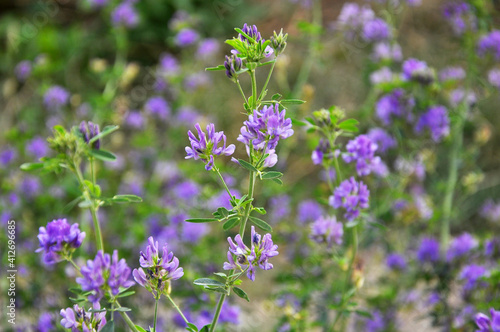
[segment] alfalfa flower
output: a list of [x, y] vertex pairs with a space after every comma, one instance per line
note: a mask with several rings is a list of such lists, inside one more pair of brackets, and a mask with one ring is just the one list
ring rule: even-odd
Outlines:
[[58, 219], [48, 223], [46, 227], [40, 227], [38, 238], [41, 246], [35, 252], [43, 252], [43, 261], [47, 264], [53, 264], [63, 260], [71, 255], [74, 250], [80, 247], [86, 235], [85, 232], [81, 232], [77, 223], [70, 225], [66, 219]]
[[351, 221], [358, 217], [361, 209], [365, 209], [369, 207], [369, 191], [366, 185], [362, 181], [358, 182], [352, 176], [351, 178], [343, 181], [335, 190], [332, 196], [330, 196], [329, 201], [330, 204], [334, 209], [343, 208], [347, 211], [343, 216], [349, 221]]

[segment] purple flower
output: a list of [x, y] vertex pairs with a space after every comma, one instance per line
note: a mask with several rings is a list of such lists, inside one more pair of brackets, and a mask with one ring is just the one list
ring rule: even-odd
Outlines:
[[356, 162], [356, 171], [359, 176], [365, 176], [373, 172], [378, 175], [382, 176], [386, 176], [388, 172], [387, 167], [375, 153], [378, 147], [367, 135], [361, 135], [350, 141], [346, 144], [347, 153], [341, 154], [346, 163]]
[[417, 259], [422, 263], [430, 262], [428, 263], [430, 263], [438, 261], [440, 257], [439, 250], [439, 242], [433, 238], [423, 238], [421, 242], [420, 246], [417, 252]]
[[478, 54], [481, 56], [485, 56], [486, 54], [490, 54], [494, 56], [497, 60], [500, 59], [500, 30], [494, 30], [486, 35], [482, 36], [478, 42], [477, 46], [478, 50]]
[[[183, 222], [182, 225], [182, 239], [187, 242], [192, 243], [194, 244], [199, 242], [202, 237], [206, 235], [209, 231], [209, 226], [205, 223], [198, 224], [196, 223]], [[226, 195], [227, 197], [227, 193], [224, 192]], [[217, 206], [217, 208], [219, 207], [221, 206]]]
[[377, 146], [377, 152], [384, 153], [388, 150], [396, 146], [397, 144], [395, 139], [387, 133], [384, 129], [380, 128], [372, 128], [367, 134], [367, 135], [371, 140], [373, 142], [378, 145]]
[[228, 262], [224, 262], [224, 270], [230, 270], [235, 269], [241, 271], [247, 270], [247, 277], [254, 282], [255, 278], [255, 266], [259, 266], [262, 270], [269, 270], [273, 268], [273, 266], [268, 260], [270, 258], [278, 255], [278, 246], [273, 243], [271, 234], [265, 234], [263, 237], [255, 232], [255, 227], [251, 225], [251, 248], [249, 248], [244, 244], [240, 234], [236, 235], [235, 242], [228, 236], [229, 250], [227, 254]]
[[99, 250], [94, 260], [88, 260], [86, 265], [81, 268], [82, 277], [77, 278], [76, 282], [81, 285], [82, 290], [92, 292], [88, 297], [89, 301], [94, 303], [99, 302], [107, 291], [111, 291], [112, 295], [115, 296], [120, 292], [119, 287], [128, 288], [135, 284], [133, 281], [129, 280], [131, 270], [127, 265], [124, 259], [118, 260], [118, 251], [114, 250], [112, 259], [109, 254], [104, 254], [102, 250]]
[[364, 209], [369, 207], [369, 191], [366, 185], [361, 181], [358, 183], [352, 176], [351, 178], [342, 182], [335, 190], [333, 195], [329, 199], [329, 203], [333, 208], [337, 209], [341, 207], [346, 210], [344, 217], [349, 221], [351, 221], [358, 217], [360, 213], [360, 209]]
[[[88, 122], [82, 121], [79, 126], [79, 130], [83, 137], [84, 141], [88, 144], [90, 143], [90, 140], [97, 136], [100, 133], [99, 126], [89, 121]], [[100, 146], [100, 139], [96, 139], [91, 145], [91, 148], [94, 149], [99, 150]]]
[[61, 87], [56, 85], [57, 86], [53, 86], [46, 91], [44, 95], [44, 104], [47, 109], [52, 110], [58, 110], [67, 104], [69, 100], [70, 95], [65, 89]]
[[[61, 319], [61, 325], [65, 328], [69, 329], [70, 327], [72, 332], [84, 331], [85, 332], [99, 332], [106, 324], [106, 311], [102, 312], [94, 312], [96, 313], [89, 312], [75, 304], [72, 309], [69, 307], [60, 311], [60, 315], [64, 318]], [[99, 302], [93, 305], [93, 310], [99, 310], [100, 308]]]
[[31, 74], [32, 70], [32, 65], [30, 61], [26, 60], [19, 62], [16, 66], [14, 70], [16, 76], [19, 81], [22, 82], [26, 81]]
[[290, 118], [286, 119], [286, 110], [284, 109], [280, 112], [278, 104], [270, 106], [264, 106], [262, 111], [254, 110], [253, 114], [250, 114], [248, 120], [244, 121], [244, 125], [241, 129], [241, 133], [237, 140], [257, 150], [263, 150], [267, 149], [271, 150], [275, 149], [280, 139], [285, 139], [293, 135], [292, 123]]
[[343, 224], [337, 221], [335, 216], [326, 217], [320, 216], [311, 226], [311, 237], [315, 242], [320, 243], [326, 243], [330, 249], [334, 243], [341, 246], [343, 238]]
[[488, 72], [488, 82], [494, 87], [500, 90], [500, 69], [493, 69]]
[[325, 157], [327, 157], [327, 159], [331, 159], [331, 149], [330, 145], [328, 141], [322, 138], [319, 143], [315, 150], [313, 150], [311, 157], [313, 164], [318, 165], [322, 164]]
[[176, 184], [172, 191], [177, 199], [187, 201], [191, 201], [196, 198], [200, 194], [201, 190], [199, 186], [196, 182], [190, 180], [186, 180]]
[[180, 30], [177, 35], [175, 41], [177, 46], [184, 47], [189, 46], [193, 44], [197, 41], [199, 37], [198, 33], [194, 30], [189, 28], [185, 28], [181, 30]]
[[74, 250], [80, 247], [86, 235], [85, 232], [81, 232], [77, 223], [70, 225], [66, 219], [58, 219], [48, 223], [46, 227], [40, 227], [38, 236], [40, 247], [35, 252], [43, 252], [43, 261], [47, 264], [53, 264], [58, 262], [71, 255]]
[[469, 292], [478, 286], [482, 285], [484, 283], [479, 283], [480, 279], [488, 273], [487, 269], [483, 266], [478, 265], [474, 264], [470, 264], [462, 268], [462, 269], [459, 275], [459, 280], [465, 280], [464, 291]]
[[360, 6], [356, 3], [347, 2], [343, 6], [337, 20], [334, 24], [335, 30], [342, 30], [346, 39], [353, 40], [357, 33], [361, 30], [365, 23], [370, 21], [375, 18], [375, 13], [367, 6]]
[[195, 109], [191, 107], [187, 106], [185, 106], [178, 109], [176, 119], [179, 124], [186, 125], [186, 126], [199, 121], [200, 116], [199, 112]]
[[12, 148], [6, 148], [0, 152], [0, 163], [5, 166], [7, 166], [17, 157], [17, 153], [16, 149]]
[[378, 18], [369, 21], [364, 24], [363, 31], [363, 38], [368, 42], [378, 42], [386, 40], [391, 37], [391, 33], [389, 25], [382, 19]]
[[449, 248], [447, 252], [447, 260], [450, 261], [460, 258], [468, 254], [472, 250], [477, 247], [478, 243], [469, 233], [465, 233], [460, 236], [454, 239], [451, 243]]
[[439, 142], [442, 138], [447, 136], [449, 133], [449, 125], [448, 110], [443, 106], [439, 105], [435, 105], [430, 107], [427, 112], [421, 115], [416, 125], [415, 130], [416, 133], [419, 134], [425, 129], [429, 129], [432, 138], [435, 142]]
[[160, 69], [161, 73], [170, 76], [178, 74], [180, 70], [180, 67], [178, 61], [173, 55], [169, 54], [163, 54], [160, 59]]
[[428, 67], [426, 62], [418, 60], [419, 59], [410, 58], [403, 63], [402, 68], [402, 72], [403, 70], [402, 76], [404, 80], [412, 80], [417, 81], [423, 84], [428, 84], [434, 80], [434, 72]]
[[145, 126], [145, 121], [143, 115], [138, 111], [130, 111], [127, 115], [125, 119], [125, 123], [129, 126], [135, 129], [141, 129]]
[[407, 160], [400, 157], [396, 160], [395, 165], [395, 169], [404, 175], [408, 177], [413, 176], [419, 181], [423, 181], [425, 178], [425, 165], [424, 165], [421, 157], [420, 156], [413, 160]]
[[311, 200], [306, 200], [301, 202], [298, 206], [297, 211], [297, 218], [301, 224], [303, 224], [317, 220], [323, 213], [323, 209], [321, 205], [315, 201]]
[[388, 83], [393, 81], [395, 76], [393, 72], [388, 67], [384, 67], [374, 72], [370, 75], [370, 82], [375, 85], [378, 84], [384, 83]]
[[275, 196], [271, 198], [269, 203], [271, 208], [269, 213], [272, 221], [277, 222], [282, 220], [290, 214], [290, 197], [287, 195], [278, 195], [280, 196]]
[[22, 194], [25, 199], [32, 199], [36, 197], [39, 193], [42, 187], [38, 178], [31, 176], [26, 176], [19, 185], [18, 189]]
[[161, 97], [152, 97], [146, 101], [145, 108], [146, 112], [160, 119], [164, 120], [168, 118], [170, 114], [170, 107], [166, 100]]
[[207, 73], [203, 72], [198, 72], [187, 75], [185, 78], [184, 83], [185, 90], [192, 91], [200, 87], [207, 86], [211, 81], [210, 77]]
[[242, 59], [237, 56], [233, 54], [234, 55], [228, 56], [226, 54], [225, 59], [224, 66], [226, 69], [226, 76], [231, 79], [235, 79], [236, 80], [238, 76], [237, 72], [241, 69], [242, 65]]
[[139, 17], [136, 11], [133, 6], [133, 1], [125, 1], [120, 4], [112, 11], [111, 15], [111, 19], [114, 26], [121, 26], [129, 28], [132, 28], [138, 25], [139, 21]]
[[444, 7], [443, 13], [445, 18], [452, 27], [455, 34], [459, 36], [464, 34], [467, 31], [472, 31], [476, 30], [477, 25], [477, 21], [476, 16], [472, 13], [472, 9], [470, 5], [464, 1], [454, 1], [452, 2], [448, 2]]
[[240, 322], [239, 318], [240, 314], [240, 307], [236, 306], [237, 305], [232, 306], [227, 301], [223, 304], [220, 315], [219, 320], [220, 323], [228, 323], [236, 325], [238, 325]]
[[496, 311], [492, 308], [490, 308], [490, 311], [491, 319], [486, 315], [481, 313], [477, 313], [474, 318], [476, 324], [479, 329], [475, 332], [500, 332], [500, 311]]
[[382, 315], [380, 311], [373, 311], [372, 314], [371, 318], [367, 318], [365, 322], [365, 331], [368, 332], [381, 332], [385, 330], [387, 326], [383, 316]]
[[480, 210], [479, 214], [484, 218], [491, 222], [496, 222], [500, 221], [500, 204], [495, 203], [492, 199], [488, 199], [483, 205]]
[[407, 265], [407, 263], [405, 257], [397, 253], [392, 253], [387, 256], [386, 261], [387, 266], [392, 270], [399, 270], [401, 271], [406, 269]]
[[384, 61], [401, 61], [403, 57], [401, 46], [397, 44], [391, 44], [387, 42], [381, 42], [374, 45], [372, 56], [372, 60], [375, 62]]
[[33, 156], [37, 159], [39, 159], [47, 155], [49, 151], [48, 144], [47, 146], [46, 140], [40, 137], [35, 137], [26, 145], [26, 149], [27, 153]]
[[52, 316], [50, 313], [46, 312], [42, 314], [41, 314], [38, 320], [37, 327], [37, 331], [42, 332], [49, 332], [54, 329], [53, 320]]
[[[257, 42], [262, 42], [264, 41], [261, 36], [260, 32], [258, 32], [256, 25], [248, 25], [246, 22], [241, 30], [250, 37], [254, 39]], [[239, 33], [238, 38], [243, 41], [247, 41], [247, 38], [244, 36], [240, 34]]]
[[204, 40], [199, 44], [196, 54], [197, 58], [201, 59], [205, 59], [210, 58], [219, 51], [220, 46], [218, 40], [213, 38], [209, 38]]
[[[188, 136], [190, 141], [191, 147], [186, 147], [185, 150], [187, 154], [186, 159], [194, 158], [196, 160], [202, 160], [206, 165], [206, 170], [211, 170], [214, 165], [214, 156], [220, 156], [222, 155], [229, 156], [233, 154], [236, 146], [233, 143], [226, 147], [226, 137], [223, 131], [215, 132], [215, 128], [214, 123], [207, 125], [207, 135], [202, 131], [200, 125], [197, 123], [195, 127], [198, 133], [199, 139], [190, 131], [188, 131]], [[222, 141], [223, 143], [221, 147], [218, 146]]]
[[466, 76], [465, 70], [461, 67], [447, 67], [445, 68], [439, 72], [439, 78], [441, 82], [450, 81], [454, 81], [463, 80]]
[[470, 107], [472, 107], [476, 102], [476, 98], [477, 100], [475, 93], [471, 91], [466, 91], [460, 88], [457, 88], [450, 93], [450, 104], [455, 108], [459, 106], [462, 102], [464, 102]]
[[133, 275], [136, 282], [158, 297], [164, 292], [170, 292], [170, 281], [179, 279], [184, 275], [183, 268], [179, 266], [179, 260], [172, 252], [168, 252], [167, 244], [164, 244], [162, 248], [162, 254], [160, 257], [158, 243], [152, 236], [148, 238], [148, 245], [145, 252], [141, 251], [139, 260], [141, 267], [133, 270]]
[[413, 97], [406, 95], [404, 89], [396, 89], [390, 93], [385, 95], [379, 99], [376, 105], [376, 115], [384, 124], [388, 126], [392, 124], [392, 117], [401, 118], [406, 118], [407, 120], [411, 120], [413, 116], [411, 113], [415, 105], [415, 101]]

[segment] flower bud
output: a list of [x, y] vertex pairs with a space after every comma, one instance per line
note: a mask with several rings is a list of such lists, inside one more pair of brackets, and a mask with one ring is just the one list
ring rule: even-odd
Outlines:
[[288, 34], [283, 35], [283, 31], [282, 28], [279, 34], [277, 34], [274, 30], [273, 35], [270, 39], [271, 40], [271, 44], [274, 50], [276, 56], [277, 56], [283, 52], [286, 47]]
[[[83, 136], [83, 138], [88, 145], [90, 141], [90, 140], [99, 134], [99, 126], [89, 121], [89, 122], [82, 121], [79, 128], [80, 132]], [[98, 138], [96, 141], [92, 143], [92, 148], [98, 150], [100, 147], [100, 141]]]
[[231, 79], [236, 80], [238, 76], [237, 72], [241, 69], [242, 65], [242, 60], [238, 57], [236, 55], [232, 55], [230, 56], [226, 56], [226, 61], [224, 62], [224, 66], [226, 69], [226, 75]]

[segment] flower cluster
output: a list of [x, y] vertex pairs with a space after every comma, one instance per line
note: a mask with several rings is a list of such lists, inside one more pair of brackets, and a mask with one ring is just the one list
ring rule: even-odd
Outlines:
[[[107, 322], [105, 317], [107, 312], [89, 312], [75, 304], [72, 309], [69, 307], [60, 311], [60, 315], [64, 318], [61, 319], [61, 324], [64, 328], [71, 329], [72, 332], [84, 331], [85, 332], [99, 332], [105, 326]], [[99, 310], [100, 308], [99, 303], [96, 303], [93, 308], [93, 310]]]
[[468, 254], [472, 250], [477, 247], [478, 243], [469, 233], [465, 233], [460, 236], [454, 239], [451, 243], [446, 256], [448, 261], [452, 261], [456, 259], [464, 256]]
[[485, 56], [486, 54], [490, 54], [494, 56], [497, 60], [500, 59], [500, 30], [494, 30], [486, 35], [480, 38], [477, 45], [478, 51], [479, 56]]
[[436, 142], [439, 142], [444, 137], [448, 135], [450, 130], [449, 125], [448, 110], [443, 106], [439, 105], [435, 105], [430, 107], [427, 112], [421, 115], [416, 124], [415, 129], [415, 133], [420, 133], [426, 128], [430, 131], [432, 139]]
[[70, 96], [68, 92], [63, 88], [59, 86], [53, 86], [47, 90], [44, 95], [44, 104], [47, 109], [52, 111], [56, 111], [67, 104]]
[[386, 261], [387, 266], [392, 270], [396, 270], [401, 271], [406, 269], [407, 267], [407, 263], [405, 257], [397, 253], [392, 253], [387, 256]]
[[486, 315], [482, 313], [477, 313], [474, 318], [476, 324], [479, 329], [475, 332], [499, 332], [500, 330], [500, 311], [497, 311], [492, 308], [490, 308], [490, 312], [491, 318]]
[[440, 257], [439, 250], [439, 243], [436, 239], [432, 238], [423, 238], [421, 242], [420, 246], [417, 252], [417, 259], [422, 263], [428, 262], [431, 263], [438, 261]]
[[467, 31], [471, 31], [476, 30], [477, 26], [477, 20], [475, 15], [473, 14], [471, 5], [464, 1], [454, 1], [446, 4], [444, 8], [444, 15], [445, 19], [449, 22], [452, 27], [455, 34], [461, 36]]
[[[223, 268], [226, 270], [230, 270], [237, 269], [243, 271], [246, 269], [246, 273], [248, 278], [253, 281], [255, 280], [255, 266], [257, 265], [264, 270], [269, 270], [273, 268], [273, 266], [268, 260], [270, 258], [278, 255], [278, 246], [273, 243], [271, 234], [265, 234], [263, 237], [256, 232], [254, 225], [251, 228], [251, 248], [249, 248], [244, 244], [240, 234], [236, 235], [234, 241], [228, 236], [229, 250], [227, 254], [228, 262], [225, 262]], [[233, 255], [237, 257], [235, 261]]]
[[[82, 121], [79, 126], [79, 130], [83, 137], [86, 143], [89, 144], [91, 139], [98, 135], [99, 135], [99, 126], [89, 121], [89, 122]], [[100, 147], [100, 139], [98, 139], [92, 143], [91, 147], [98, 150]]]
[[40, 227], [38, 236], [40, 247], [35, 252], [43, 252], [43, 261], [47, 264], [53, 264], [58, 262], [69, 256], [75, 249], [80, 247], [85, 237], [85, 232], [81, 232], [77, 223], [70, 225], [66, 219], [58, 219], [48, 223], [46, 227]]
[[318, 165], [322, 164], [325, 157], [329, 159], [331, 158], [330, 154], [331, 152], [331, 148], [330, 143], [326, 140], [322, 138], [319, 143], [315, 150], [313, 150], [311, 158], [312, 158], [313, 164]]
[[90, 302], [94, 303], [98, 302], [104, 296], [105, 292], [110, 291], [111, 295], [114, 296], [118, 295], [120, 291], [120, 287], [124, 288], [128, 288], [135, 284], [133, 281], [129, 280], [131, 270], [127, 265], [125, 259], [118, 260], [118, 251], [115, 249], [111, 258], [109, 254], [104, 254], [102, 250], [99, 250], [94, 260], [88, 260], [87, 265], [82, 267], [81, 270], [82, 277], [76, 279], [77, 283], [81, 285], [82, 290], [91, 292], [88, 298]]
[[342, 182], [335, 190], [333, 195], [329, 199], [329, 204], [336, 209], [341, 207], [346, 210], [344, 217], [349, 221], [351, 221], [358, 217], [360, 213], [360, 209], [364, 209], [369, 207], [369, 191], [366, 185], [361, 181], [358, 183], [352, 176], [351, 178]]
[[[215, 132], [215, 128], [214, 124], [207, 125], [207, 135], [203, 132], [198, 122], [195, 126], [198, 133], [199, 139], [190, 131], [188, 131], [189, 140], [190, 140], [191, 147], [186, 147], [185, 150], [187, 154], [186, 159], [194, 158], [196, 160], [201, 160], [206, 163], [205, 170], [211, 170], [214, 165], [214, 155], [218, 156], [222, 155], [229, 156], [233, 154], [236, 146], [233, 143], [226, 147], [226, 137], [223, 131]], [[224, 143], [221, 147], [217, 146], [222, 142]]]
[[111, 19], [114, 26], [132, 28], [138, 25], [139, 21], [139, 17], [133, 5], [133, 1], [125, 1], [120, 4], [112, 11], [111, 15]]
[[391, 125], [393, 117], [400, 118], [404, 118], [408, 121], [412, 119], [412, 111], [415, 105], [415, 99], [412, 97], [407, 95], [403, 89], [396, 89], [390, 93], [385, 95], [377, 102], [376, 107], [376, 114], [379, 119], [387, 126]]
[[331, 247], [334, 243], [338, 245], [342, 245], [343, 235], [343, 224], [337, 221], [335, 216], [327, 217], [320, 216], [311, 226], [311, 237], [315, 242], [322, 243], [327, 243], [328, 247]]
[[148, 245], [145, 253], [141, 251], [139, 260], [141, 267], [133, 270], [133, 276], [136, 282], [147, 289], [149, 292], [156, 293], [156, 298], [159, 298], [164, 291], [168, 295], [170, 291], [170, 281], [179, 279], [184, 275], [183, 268], [179, 266], [179, 260], [172, 252], [168, 252], [167, 245], [165, 244], [162, 249], [162, 256], [160, 257], [158, 249], [158, 243], [152, 236], [148, 238]]
[[347, 153], [343, 153], [342, 157], [346, 163], [356, 162], [356, 170], [359, 176], [365, 176], [373, 172], [378, 175], [382, 176], [386, 176], [388, 172], [387, 167], [378, 156], [375, 156], [375, 153], [379, 147], [366, 135], [360, 135], [346, 144]]
[[500, 221], [500, 205], [499, 203], [495, 203], [492, 199], [488, 199], [482, 206], [480, 210], [480, 215], [487, 220], [492, 222], [496, 222]]

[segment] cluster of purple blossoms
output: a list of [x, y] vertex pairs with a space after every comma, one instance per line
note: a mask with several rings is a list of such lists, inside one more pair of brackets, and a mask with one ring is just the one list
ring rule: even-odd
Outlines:
[[392, 36], [391, 31], [389, 26], [386, 21], [380, 18], [374, 18], [364, 24], [363, 31], [362, 35], [365, 41], [370, 42], [379, 42], [387, 40]]
[[410, 58], [403, 63], [402, 68], [402, 78], [408, 81], [412, 80], [424, 84], [428, 84], [434, 81], [435, 75], [433, 69], [429, 68], [426, 62], [418, 60], [419, 59]]
[[65, 89], [61, 87], [56, 85], [57, 86], [53, 86], [46, 91], [44, 95], [44, 105], [47, 109], [56, 111], [67, 104], [69, 100], [70, 95]]
[[110, 291], [112, 296], [118, 295], [121, 287], [124, 288], [128, 288], [134, 285], [134, 282], [128, 279], [131, 273], [131, 269], [127, 265], [125, 259], [118, 260], [118, 251], [115, 249], [111, 258], [109, 254], [104, 254], [102, 250], [99, 250], [94, 260], [88, 260], [86, 265], [81, 268], [82, 277], [76, 278], [76, 282], [81, 285], [83, 291], [89, 291], [92, 293], [88, 296], [88, 300], [93, 303], [99, 302], [104, 295], [106, 291]]
[[488, 270], [483, 266], [474, 264], [469, 264], [471, 265], [464, 266], [459, 275], [459, 279], [465, 281], [463, 290], [466, 294], [479, 286], [483, 286], [487, 284], [480, 279], [488, 274]]
[[382, 68], [370, 74], [370, 82], [375, 85], [377, 84], [388, 83], [393, 81], [396, 76], [391, 70], [389, 67], [382, 67]]
[[38, 236], [40, 247], [35, 252], [43, 252], [43, 261], [47, 264], [53, 264], [59, 262], [72, 253], [76, 249], [80, 247], [86, 235], [85, 232], [81, 232], [77, 223], [70, 225], [66, 219], [58, 219], [48, 223], [46, 227], [40, 227]]
[[372, 59], [374, 62], [385, 61], [401, 61], [403, 57], [402, 50], [399, 44], [391, 44], [387, 42], [382, 42], [375, 44], [373, 48]]
[[26, 146], [26, 152], [31, 155], [33, 156], [37, 159], [39, 159], [45, 156], [49, 153], [49, 148], [46, 142], [46, 140], [41, 137], [34, 137]]
[[208, 59], [215, 55], [219, 51], [220, 47], [220, 45], [217, 39], [213, 38], [209, 38], [200, 42], [197, 49], [196, 54], [197, 58], [202, 59]]
[[439, 243], [436, 239], [432, 238], [423, 238], [421, 242], [420, 246], [417, 252], [417, 259], [422, 263], [427, 263], [425, 262], [431, 263], [436, 262], [440, 259], [439, 248]]
[[478, 51], [479, 56], [485, 56], [486, 54], [490, 54], [494, 56], [497, 60], [500, 59], [500, 30], [494, 30], [486, 35], [480, 38], [477, 45]]
[[160, 73], [169, 76], [177, 75], [178, 74], [180, 70], [180, 66], [178, 61], [177, 58], [170, 54], [166, 53], [167, 54], [162, 54], [160, 58], [160, 67], [159, 69]]
[[180, 30], [176, 36], [175, 41], [177, 46], [184, 47], [189, 46], [195, 43], [199, 38], [199, 37], [198, 33], [194, 30], [190, 28], [185, 28], [181, 30]]
[[229, 56], [225, 56], [226, 59], [224, 63], [224, 67], [226, 68], [226, 74], [228, 78], [232, 79], [236, 79], [238, 75], [237, 72], [241, 69], [242, 65], [242, 59], [237, 56], [233, 54], [233, 55]]
[[482, 313], [477, 313], [474, 318], [476, 324], [479, 329], [475, 332], [500, 332], [500, 311], [497, 311], [493, 309], [495, 308], [490, 308], [490, 312], [491, 318], [486, 315]]
[[329, 204], [336, 209], [341, 207], [346, 210], [344, 217], [349, 221], [351, 221], [358, 217], [360, 213], [360, 209], [365, 209], [369, 207], [369, 191], [366, 185], [361, 181], [358, 183], [352, 176], [351, 178], [342, 182], [335, 190], [333, 195], [329, 199]]
[[471, 107], [476, 103], [477, 99], [477, 98], [474, 92], [469, 90], [469, 91], [465, 90], [461, 88], [457, 88], [457, 89], [452, 90], [450, 94], [449, 99], [451, 106], [455, 107], [455, 108], [459, 106], [461, 103], [465, 103], [470, 107]]
[[439, 72], [439, 79], [441, 82], [452, 81], [458, 81], [464, 79], [466, 76], [465, 70], [461, 67], [457, 66], [458, 67], [447, 67], [443, 69]]
[[343, 234], [344, 232], [342, 223], [337, 221], [335, 216], [331, 216], [327, 217], [320, 216], [311, 226], [311, 237], [315, 242], [320, 243], [326, 243], [330, 249], [333, 244], [341, 245], [343, 240]]
[[458, 258], [464, 257], [466, 255], [472, 250], [478, 246], [477, 240], [472, 237], [469, 233], [465, 233], [460, 236], [454, 239], [451, 243], [447, 253], [446, 257], [448, 261], [452, 261]]
[[290, 118], [285, 118], [286, 114], [286, 110], [284, 109], [280, 112], [278, 104], [268, 106], [264, 106], [262, 110], [254, 110], [253, 114], [250, 114], [248, 120], [244, 121], [244, 125], [240, 131], [241, 133], [237, 140], [257, 150], [274, 150], [276, 147], [280, 139], [285, 139], [293, 135], [292, 123]]
[[[261, 36], [260, 31], [259, 33], [256, 25], [249, 25], [245, 23], [241, 30], [250, 37], [254, 39], [257, 42], [264, 42], [264, 40]], [[247, 38], [239, 33], [238, 38], [243, 41], [247, 41]]]
[[145, 107], [145, 111], [154, 116], [160, 119], [164, 120], [168, 118], [170, 114], [170, 107], [168, 103], [164, 98], [160, 97], [152, 97], [146, 101]]
[[386, 261], [387, 266], [392, 270], [396, 270], [401, 271], [406, 269], [407, 267], [407, 262], [404, 256], [401, 255], [397, 253], [392, 253], [387, 256]]
[[408, 121], [412, 119], [413, 115], [411, 113], [415, 105], [415, 99], [412, 97], [407, 95], [403, 89], [396, 89], [388, 94], [387, 94], [380, 98], [376, 105], [376, 114], [379, 119], [387, 126], [391, 125], [393, 117], [400, 118], [406, 118]]
[[132, 28], [138, 25], [139, 21], [139, 17], [133, 5], [134, 1], [130, 0], [126, 0], [120, 4], [112, 11], [111, 16], [112, 23], [114, 26]]
[[488, 72], [488, 82], [494, 87], [495, 87], [500, 90], [500, 69], [493, 69]]
[[[89, 121], [88, 122], [82, 121], [79, 126], [79, 130], [83, 137], [84, 141], [88, 144], [89, 144], [90, 140], [97, 136], [100, 133], [99, 126]], [[94, 149], [98, 150], [100, 147], [100, 139], [98, 139], [92, 143], [91, 148]]]
[[372, 172], [380, 176], [386, 176], [388, 172], [387, 166], [382, 161], [380, 157], [374, 155], [378, 147], [367, 135], [361, 135], [349, 141], [346, 146], [347, 153], [343, 153], [342, 156], [346, 163], [356, 162], [356, 171], [359, 176], [364, 176], [368, 175]]
[[[60, 315], [64, 318], [61, 319], [61, 324], [64, 328], [69, 329], [73, 332], [83, 331], [84, 332], [99, 332], [105, 326], [107, 322], [105, 317], [107, 312], [89, 312], [75, 304], [73, 308], [69, 307], [60, 311]], [[100, 308], [99, 303], [95, 303], [92, 310], [99, 310]]]
[[[229, 156], [233, 154], [235, 150], [235, 145], [231, 144], [226, 147], [226, 137], [223, 131], [215, 132], [215, 128], [214, 123], [207, 125], [207, 135], [202, 131], [200, 125], [197, 123], [195, 127], [198, 133], [199, 139], [190, 131], [188, 131], [189, 140], [190, 140], [191, 147], [186, 147], [185, 150], [187, 154], [186, 159], [194, 158], [194, 160], [201, 160], [206, 163], [205, 170], [211, 170], [214, 165], [214, 155], [218, 156], [222, 155]], [[223, 141], [223, 145], [221, 147], [217, 146]]]
[[330, 143], [326, 140], [322, 138], [319, 143], [315, 150], [313, 150], [312, 155], [311, 157], [314, 165], [318, 165], [322, 164], [325, 157], [325, 156], [329, 159], [331, 159], [331, 148]]
[[446, 107], [440, 105], [436, 105], [429, 108], [426, 113], [422, 114], [418, 120], [415, 128], [415, 132], [419, 134], [425, 129], [429, 129], [432, 138], [435, 142], [439, 142], [442, 138], [447, 136], [450, 130], [449, 125], [448, 111]]
[[[229, 250], [227, 254], [228, 262], [225, 262], [223, 268], [226, 270], [231, 270], [236, 269], [242, 271], [247, 270], [247, 277], [254, 282], [255, 278], [255, 266], [257, 265], [264, 270], [269, 270], [273, 268], [273, 266], [268, 260], [270, 258], [278, 255], [278, 246], [273, 243], [271, 234], [265, 234], [263, 237], [256, 232], [254, 226], [251, 227], [251, 248], [249, 248], [244, 244], [240, 234], [236, 235], [235, 242], [228, 236]], [[233, 256], [236, 256], [236, 261]]]
[[371, 128], [367, 134], [367, 135], [371, 140], [373, 142], [378, 145], [377, 152], [384, 153], [388, 150], [394, 148], [397, 144], [395, 139], [387, 133], [384, 129], [380, 128]]
[[451, 2], [448, 2], [444, 7], [443, 13], [445, 18], [450, 24], [455, 34], [459, 36], [464, 34], [467, 31], [472, 31], [476, 30], [477, 26], [477, 20], [475, 15], [473, 14], [471, 5], [464, 1], [455, 1]]
[[30, 61], [26, 60], [25, 60], [18, 63], [15, 68], [14, 71], [16, 78], [21, 82], [22, 82], [26, 81], [31, 74], [32, 70], [32, 65]]
[[320, 204], [313, 200], [305, 200], [298, 205], [297, 212], [297, 217], [300, 223], [304, 224], [309, 221], [313, 222], [314, 221], [320, 217], [323, 213], [323, 209], [321, 205]]
[[496, 203], [491, 199], [489, 199], [484, 203], [479, 212], [481, 216], [491, 222], [496, 222], [500, 221], [500, 204]]
[[183, 268], [179, 266], [179, 262], [178, 258], [174, 256], [173, 252], [168, 252], [167, 246], [165, 243], [162, 249], [162, 256], [160, 257], [158, 249], [158, 243], [152, 236], [148, 238], [148, 245], [145, 252], [141, 251], [139, 260], [141, 267], [133, 270], [133, 276], [136, 282], [147, 289], [150, 292], [155, 292], [158, 299], [163, 292], [170, 293], [170, 281], [179, 279], [184, 275]]
[[334, 24], [335, 30], [342, 30], [346, 38], [350, 40], [354, 39], [357, 33], [363, 29], [365, 22], [370, 22], [375, 18], [375, 14], [372, 9], [367, 6], [360, 6], [355, 3], [346, 2], [343, 6], [337, 20]]

